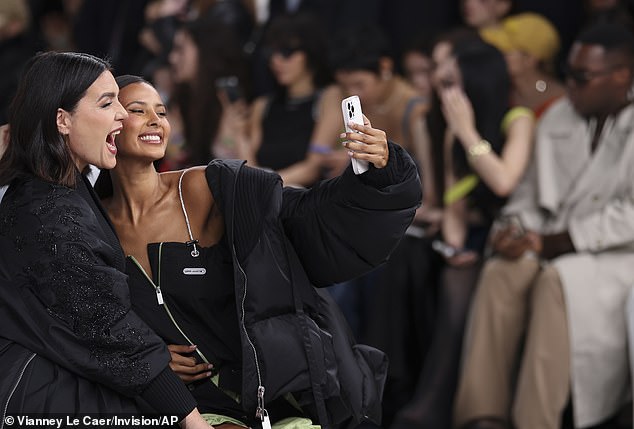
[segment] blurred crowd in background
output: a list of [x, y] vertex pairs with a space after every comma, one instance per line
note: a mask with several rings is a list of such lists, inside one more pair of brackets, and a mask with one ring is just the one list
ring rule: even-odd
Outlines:
[[[37, 52], [47, 50], [85, 52], [111, 60], [115, 75], [130, 74], [142, 76], [155, 85], [168, 107], [172, 131], [166, 156], [157, 166], [164, 171], [208, 163], [213, 158], [240, 158], [252, 165], [277, 171], [286, 185], [308, 187], [341, 173], [350, 162], [339, 136], [343, 129], [340, 101], [351, 94], [360, 95], [363, 111], [373, 125], [410, 152], [420, 168], [424, 202], [406, 236], [387, 264], [361, 278], [331, 287], [358, 340], [386, 350], [391, 362], [384, 403], [384, 426], [395, 428], [450, 428], [464, 401], [457, 404], [465, 329], [486, 261], [491, 257], [490, 232], [531, 165], [542, 119], [555, 114], [549, 110], [569, 96], [578, 114], [588, 118], [615, 115], [603, 105], [583, 113], [579, 95], [574, 92], [605, 77], [604, 97], [624, 92], [630, 101], [632, 54], [622, 47], [630, 42], [620, 35], [597, 31], [578, 41], [582, 30], [601, 24], [634, 31], [634, 2], [627, 0], [45, 0], [1, 0], [0, 5], [0, 124], [7, 123], [7, 109], [26, 63]], [[560, 427], [632, 427], [627, 415], [628, 394], [619, 395], [607, 412], [584, 420], [573, 408], [575, 400], [566, 392], [563, 415], [557, 417]], [[630, 80], [623, 84], [609, 73], [621, 66], [614, 63], [602, 70], [575, 64], [574, 45], [581, 43], [624, 52]], [[511, 427], [492, 411], [490, 426], [472, 426], [482, 428]], [[553, 260], [568, 252], [556, 252], [546, 259]]]

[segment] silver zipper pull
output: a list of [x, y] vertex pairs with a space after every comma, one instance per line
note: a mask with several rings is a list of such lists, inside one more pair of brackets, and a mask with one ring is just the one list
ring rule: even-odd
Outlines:
[[193, 239], [185, 243], [188, 246], [193, 246], [193, 250], [190, 252], [192, 257], [196, 258], [197, 257], [201, 254], [200, 253], [196, 246], [199, 240]]
[[158, 305], [163, 305], [164, 303], [163, 296], [160, 287], [157, 287], [156, 289], [156, 293], [157, 297]]
[[262, 423], [262, 429], [271, 429], [270, 419], [267, 410], [265, 409], [264, 398], [265, 387], [259, 385], [257, 393], [257, 402], [256, 417], [260, 419]]

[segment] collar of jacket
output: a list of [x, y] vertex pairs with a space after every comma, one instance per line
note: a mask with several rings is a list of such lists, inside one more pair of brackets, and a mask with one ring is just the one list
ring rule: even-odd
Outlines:
[[210, 162], [206, 170], [206, 178], [215, 200], [224, 216], [227, 237], [231, 247], [235, 249], [238, 262], [243, 263], [257, 241], [263, 225], [266, 220], [278, 216], [281, 206], [281, 177], [276, 173], [246, 166], [243, 160], [215, 160]]

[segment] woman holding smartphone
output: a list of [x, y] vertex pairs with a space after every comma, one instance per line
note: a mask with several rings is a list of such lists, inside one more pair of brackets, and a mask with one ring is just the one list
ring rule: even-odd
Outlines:
[[311, 186], [324, 177], [325, 163], [330, 153], [339, 148], [338, 137], [342, 129], [340, 106], [343, 94], [337, 86], [333, 86], [327, 64], [327, 38], [319, 21], [311, 15], [299, 14], [278, 16], [271, 24], [266, 35], [266, 44], [269, 55], [268, 64], [275, 81], [274, 92], [258, 98], [253, 103], [248, 132], [250, 145], [245, 148], [244, 157], [252, 165], [268, 168], [278, 172], [286, 185]]
[[288, 419], [305, 424], [317, 423], [320, 391], [328, 399], [333, 375], [322, 368], [316, 375], [307, 371], [311, 359], [324, 363], [318, 349], [330, 354], [332, 345], [318, 334], [316, 350], [305, 350], [301, 337], [304, 310], [313, 317], [319, 309], [315, 287], [358, 275], [384, 260], [407, 227], [421, 198], [415, 165], [403, 150], [387, 141], [384, 133], [367, 123], [344, 135], [347, 139], [363, 141], [366, 145], [348, 141], [346, 146], [372, 165], [367, 173], [357, 176], [351, 170], [310, 190], [282, 187], [279, 175], [250, 167], [242, 161], [213, 160], [208, 166], [157, 174], [153, 162], [163, 156], [171, 132], [166, 109], [154, 87], [135, 76], [118, 77], [119, 98], [129, 115], [116, 140], [119, 162], [111, 174], [113, 193], [103, 200], [126, 254], [133, 308], [170, 344], [173, 369], [187, 382], [202, 412], [211, 424], [262, 425], [266, 415], [274, 423]]
[[495, 48], [474, 35], [454, 33], [436, 43], [432, 55], [436, 66], [432, 80], [436, 93], [435, 103], [428, 115], [427, 123], [433, 156], [435, 183], [426, 183], [425, 186], [434, 186], [443, 200], [436, 203], [444, 208], [440, 241], [432, 245], [443, 254], [445, 263], [439, 270], [437, 307], [434, 330], [421, 370], [416, 390], [409, 404], [401, 409], [393, 429], [402, 429], [413, 426], [424, 428], [450, 427], [454, 395], [458, 376], [464, 329], [473, 293], [476, 287], [489, 231], [505, 200], [519, 182], [529, 161], [533, 143], [534, 116], [531, 110], [524, 107], [509, 107], [510, 80], [503, 55]]

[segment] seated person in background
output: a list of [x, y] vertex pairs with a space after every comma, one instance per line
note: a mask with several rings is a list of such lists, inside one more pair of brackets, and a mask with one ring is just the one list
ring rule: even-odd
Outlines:
[[322, 178], [325, 157], [335, 149], [340, 149], [339, 135], [343, 128], [341, 110], [342, 92], [336, 85], [332, 85], [327, 63], [327, 37], [318, 19], [308, 14], [277, 16], [267, 31], [266, 45], [269, 52], [269, 66], [273, 74], [277, 88], [276, 93], [256, 99], [253, 104], [251, 117], [249, 121], [249, 144], [240, 151], [240, 158], [246, 159], [249, 165], [269, 168], [278, 172], [286, 185], [311, 186]]
[[475, 29], [483, 36], [489, 31], [496, 31], [500, 24], [503, 18], [512, 13], [515, 6], [515, 0], [460, 0], [461, 10], [461, 14], [465, 24], [469, 27]]
[[[432, 170], [425, 165], [430, 160], [423, 152], [423, 135], [424, 114], [427, 108], [426, 102], [408, 82], [394, 73], [394, 62], [390, 55], [387, 39], [379, 28], [368, 24], [348, 25], [335, 35], [332, 41], [330, 62], [335, 74], [335, 78], [346, 96], [359, 95], [363, 112], [376, 127], [384, 130], [416, 159], [422, 175]], [[404, 314], [401, 296], [408, 291], [411, 278], [419, 278], [417, 274], [410, 276], [407, 266], [422, 267], [418, 259], [422, 250], [420, 240], [407, 238], [401, 241], [389, 261], [369, 274], [345, 283], [333, 286], [329, 290], [342, 309], [357, 338], [383, 350], [391, 357], [383, 410], [389, 422], [390, 412], [388, 403], [399, 402], [402, 398], [391, 389], [391, 380], [395, 372], [406, 373], [395, 354], [404, 355], [402, 345], [407, 339], [405, 330], [398, 322]], [[347, 166], [347, 158], [338, 151], [334, 151], [329, 158], [330, 174], [335, 174]], [[421, 222], [428, 222], [424, 208], [419, 208], [416, 217]], [[394, 272], [401, 274], [397, 280], [393, 277], [384, 282]], [[373, 305], [381, 305], [378, 312], [373, 311]], [[401, 311], [397, 319], [395, 311]], [[427, 182], [427, 178], [423, 176], [423, 182]]]
[[456, 427], [481, 428], [555, 429], [560, 427], [564, 409], [571, 400], [576, 428], [593, 426], [613, 415], [628, 398], [629, 386], [624, 307], [634, 274], [634, 109], [629, 94], [633, 81], [634, 35], [620, 26], [603, 24], [589, 28], [577, 37], [568, 57], [567, 86], [568, 96], [551, 107], [540, 120], [532, 162], [525, 177], [504, 209], [505, 214], [517, 216], [523, 225], [516, 221], [492, 234], [492, 244], [495, 254], [485, 265], [476, 292], [464, 345], [463, 366], [455, 404]]
[[363, 113], [372, 121], [373, 125], [383, 130], [413, 156], [423, 170], [427, 161], [423, 153], [423, 121], [426, 110], [426, 102], [409, 83], [394, 73], [394, 62], [389, 53], [389, 47], [386, 37], [377, 27], [366, 24], [347, 27], [337, 34], [332, 41], [331, 64], [335, 74], [335, 78], [346, 96], [358, 95], [361, 101]]
[[406, 78], [409, 82], [417, 91], [422, 100], [428, 107], [424, 110], [428, 110], [431, 100], [432, 92], [431, 77], [433, 66], [431, 55], [431, 48], [430, 37], [426, 34], [420, 34], [408, 45], [404, 49], [402, 55], [402, 67]]
[[[212, 424], [230, 423], [255, 428], [268, 416], [273, 424], [290, 417], [295, 424], [311, 425], [310, 417], [315, 424], [342, 423], [323, 420], [319, 398], [329, 399], [365, 383], [343, 383], [350, 374], [338, 374], [332, 358], [334, 352], [331, 335], [339, 339], [345, 332], [315, 333], [315, 315], [323, 309], [317, 288], [364, 273], [385, 260], [410, 223], [421, 197], [419, 180], [413, 161], [404, 150], [386, 140], [385, 133], [366, 124], [347, 134], [345, 145], [353, 157], [370, 161], [370, 170], [357, 177], [350, 167], [342, 176], [326, 181], [310, 189], [282, 188], [278, 174], [247, 166], [240, 160], [214, 160], [206, 167], [157, 174], [153, 162], [163, 157], [171, 133], [166, 109], [154, 87], [134, 76], [117, 77], [121, 102], [129, 114], [117, 139], [118, 164], [111, 174], [114, 193], [103, 201], [126, 254], [132, 306], [170, 346], [173, 369], [188, 383], [203, 415]], [[380, 403], [380, 388], [374, 395]]]
[[437, 97], [427, 120], [432, 146], [433, 161], [439, 183], [424, 183], [425, 189], [436, 185], [438, 195], [444, 195], [441, 237], [456, 253], [444, 255], [445, 263], [440, 269], [435, 325], [430, 348], [420, 370], [420, 377], [414, 398], [400, 411], [395, 428], [415, 427], [427, 429], [450, 427], [465, 323], [478, 276], [486, 239], [491, 225], [506, 197], [518, 183], [528, 162], [532, 146], [534, 122], [532, 112], [525, 108], [510, 108], [508, 102], [509, 80], [503, 55], [476, 35], [470, 39], [441, 39], [433, 49], [435, 68], [432, 80]]
[[546, 18], [534, 13], [522, 13], [505, 18], [497, 29], [482, 33], [483, 39], [495, 46], [505, 54], [509, 72], [512, 82], [511, 105], [528, 107], [534, 111], [536, 117], [539, 118], [545, 110], [565, 93], [565, 89], [555, 76], [554, 63], [560, 45], [559, 36], [555, 28]]
[[588, 25], [595, 23], [617, 23], [626, 27], [632, 31], [634, 28], [634, 11], [632, 2], [625, 0], [584, 0], [585, 24]]
[[186, 22], [176, 31], [172, 49], [168, 57], [171, 66], [174, 91], [169, 100], [166, 100], [170, 106], [174, 128], [174, 137], [158, 169], [162, 171], [204, 164], [215, 158], [238, 158], [238, 148], [242, 135], [236, 131], [247, 116], [247, 107], [245, 99], [232, 100], [218, 87], [219, 79], [233, 77], [239, 82], [242, 97], [248, 93], [246, 71], [246, 66], [239, 45], [231, 28], [209, 16], [205, 16], [195, 20]]

